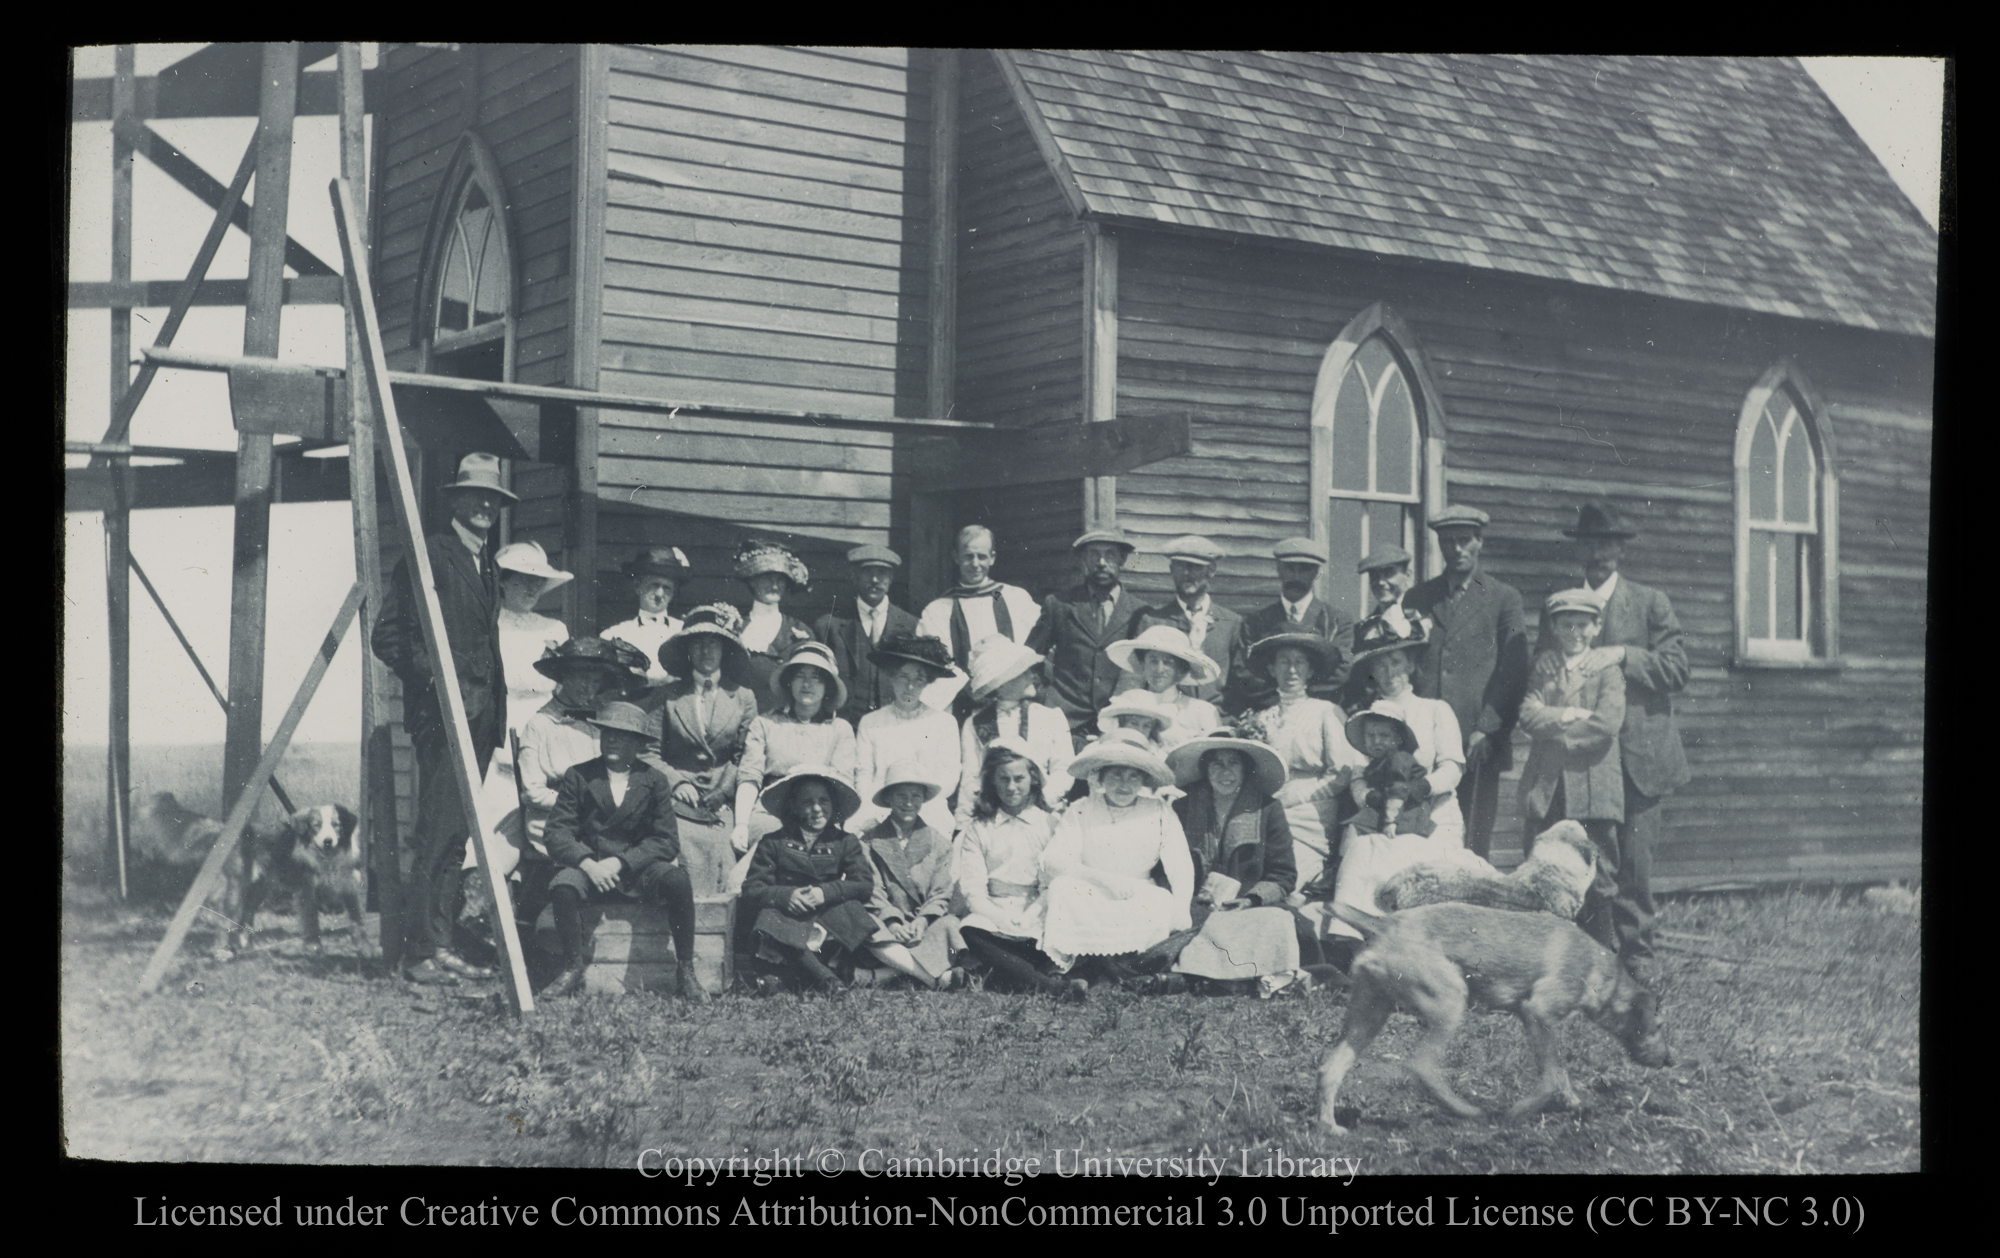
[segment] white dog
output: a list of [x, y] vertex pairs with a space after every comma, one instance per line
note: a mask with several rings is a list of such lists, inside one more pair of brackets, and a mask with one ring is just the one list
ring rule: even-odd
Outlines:
[[1529, 857], [1507, 875], [1470, 851], [1458, 850], [1449, 855], [1419, 861], [1386, 878], [1376, 891], [1376, 905], [1386, 913], [1437, 903], [1458, 902], [1494, 908], [1547, 912], [1574, 921], [1595, 875], [1597, 852], [1582, 824], [1563, 820], [1536, 837]]

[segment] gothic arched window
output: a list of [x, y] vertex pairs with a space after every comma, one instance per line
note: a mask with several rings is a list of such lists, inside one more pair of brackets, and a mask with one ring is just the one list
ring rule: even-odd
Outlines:
[[1737, 659], [1740, 663], [1789, 664], [1827, 662], [1837, 656], [1837, 481], [1826, 418], [1810, 387], [1789, 363], [1774, 365], [1749, 393], [1740, 416], [1735, 458], [1736, 496]]

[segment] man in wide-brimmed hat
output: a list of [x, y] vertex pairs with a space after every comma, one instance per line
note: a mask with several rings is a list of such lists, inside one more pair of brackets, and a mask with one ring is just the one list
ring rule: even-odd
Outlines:
[[1479, 562], [1489, 515], [1476, 507], [1452, 506], [1435, 514], [1427, 523], [1436, 534], [1445, 571], [1413, 587], [1402, 604], [1431, 622], [1430, 649], [1419, 658], [1411, 683], [1417, 695], [1444, 700], [1457, 716], [1465, 742], [1466, 767], [1457, 792], [1466, 821], [1466, 846], [1484, 859], [1490, 854], [1491, 835], [1500, 791], [1499, 775], [1511, 765], [1510, 742], [1527, 682], [1529, 659], [1522, 600], [1518, 590], [1485, 572]]
[[1274, 635], [1288, 633], [1312, 633], [1335, 645], [1336, 655], [1332, 666], [1317, 672], [1308, 689], [1311, 696], [1337, 702], [1349, 674], [1343, 645], [1351, 631], [1353, 619], [1315, 594], [1315, 584], [1326, 561], [1324, 549], [1307, 537], [1300, 536], [1282, 539], [1273, 550], [1280, 590], [1279, 599], [1244, 616], [1245, 664], [1226, 680], [1224, 711], [1235, 713], [1265, 709], [1275, 700], [1276, 691], [1269, 677], [1248, 663], [1248, 648]]
[[[393, 571], [371, 641], [372, 650], [404, 683], [404, 724], [413, 741], [418, 771], [418, 809], [411, 842], [417, 850], [409, 887], [405, 975], [414, 982], [449, 985], [461, 978], [487, 978], [492, 972], [463, 960], [450, 946], [463, 892], [458, 868], [466, 840], [477, 827], [464, 814], [444, 722], [444, 711], [422, 626], [423, 607], [406, 557]], [[489, 541], [503, 507], [519, 499], [502, 484], [499, 458], [475, 452], [461, 460], [455, 479], [442, 487], [451, 515], [449, 526], [424, 539], [446, 638], [465, 714], [478, 775], [483, 780], [490, 757], [505, 737], [507, 683], [499, 638], [498, 571]]]
[[892, 603], [888, 596], [891, 583], [902, 564], [901, 556], [886, 546], [866, 544], [846, 553], [855, 586], [854, 598], [841, 598], [832, 611], [813, 622], [813, 636], [831, 647], [844, 677], [850, 679], [849, 701], [837, 714], [857, 726], [864, 715], [894, 703], [894, 691], [886, 673], [868, 659], [872, 649], [890, 636], [915, 634], [917, 630], [917, 617]]
[[1106, 647], [1137, 632], [1134, 623], [1146, 607], [1122, 585], [1122, 568], [1136, 547], [1129, 537], [1117, 529], [1101, 528], [1088, 530], [1071, 544], [1082, 569], [1081, 584], [1065, 592], [1048, 596], [1026, 646], [1046, 657], [1050, 697], [1068, 720], [1074, 750], [1098, 734], [1097, 716], [1115, 692], [1122, 670], [1106, 655]]
[[670, 608], [679, 587], [692, 572], [684, 552], [675, 547], [661, 546], [643, 549], [622, 567], [622, 571], [630, 580], [637, 604], [635, 615], [602, 631], [601, 636], [626, 641], [641, 651], [648, 660], [648, 682], [655, 687], [665, 684], [669, 675], [657, 663], [658, 653], [663, 643], [681, 629], [682, 622], [671, 615]]
[[1243, 667], [1249, 644], [1243, 640], [1243, 617], [1211, 599], [1210, 586], [1223, 553], [1219, 545], [1204, 537], [1188, 535], [1172, 539], [1162, 549], [1168, 558], [1176, 595], [1175, 600], [1144, 609], [1132, 627], [1135, 635], [1158, 623], [1179, 629], [1199, 651], [1218, 666], [1216, 679], [1190, 687], [1190, 694], [1214, 704], [1221, 699], [1225, 682]]
[[[1672, 696], [1684, 689], [1690, 675], [1681, 630], [1670, 601], [1663, 592], [1630, 579], [1619, 570], [1626, 542], [1636, 536], [1611, 502], [1589, 502], [1579, 508], [1575, 526], [1562, 532], [1574, 540], [1586, 587], [1605, 599], [1599, 634], [1582, 667], [1617, 667], [1625, 677], [1625, 714], [1619, 741], [1623, 765], [1625, 822], [1618, 827], [1617, 894], [1610, 907], [1617, 948], [1629, 967], [1637, 970], [1652, 953], [1651, 938], [1655, 908], [1650, 889], [1651, 866], [1663, 829], [1661, 799], [1690, 780], [1690, 771], [1674, 715]], [[1556, 641], [1545, 609], [1537, 640], [1546, 644]]]

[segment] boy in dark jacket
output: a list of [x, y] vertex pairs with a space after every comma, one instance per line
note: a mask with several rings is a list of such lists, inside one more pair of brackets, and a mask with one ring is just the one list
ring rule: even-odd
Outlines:
[[612, 894], [635, 895], [666, 910], [678, 960], [678, 993], [696, 1001], [706, 996], [695, 976], [693, 964], [694, 912], [691, 880], [678, 863], [680, 848], [670, 785], [664, 776], [637, 759], [650, 741], [644, 712], [632, 703], [607, 703], [591, 722], [599, 730], [601, 756], [572, 767], [562, 777], [544, 835], [550, 858], [560, 867], [550, 884], [550, 900], [565, 959], [564, 972], [539, 994], [542, 1000], [567, 996], [582, 988], [585, 964], [582, 913], [586, 902]]

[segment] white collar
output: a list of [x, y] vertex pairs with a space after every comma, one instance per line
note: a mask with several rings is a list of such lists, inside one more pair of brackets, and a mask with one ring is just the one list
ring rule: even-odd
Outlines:
[[1177, 601], [1182, 609], [1191, 616], [1207, 613], [1211, 605], [1210, 594], [1204, 593], [1197, 604], [1190, 605], [1177, 596]]
[[483, 557], [485, 542], [485, 538], [468, 529], [454, 517], [450, 523], [464, 545], [477, 557]]
[[1608, 601], [1617, 586], [1619, 575], [1618, 571], [1613, 571], [1602, 585], [1594, 587], [1594, 592], [1603, 597]]
[[1294, 619], [1302, 619], [1313, 601], [1313, 593], [1309, 590], [1304, 598], [1296, 603], [1285, 600], [1281, 594], [1280, 601], [1285, 607], [1289, 616]]
[[865, 622], [870, 621], [878, 616], [886, 617], [886, 613], [889, 604], [886, 595], [880, 603], [872, 608], [857, 595], [856, 602], [859, 618]]
[[703, 682], [707, 682], [720, 686], [720, 668], [716, 672], [709, 674], [695, 673], [690, 679], [699, 691]]
[[747, 620], [751, 622], [769, 621], [776, 619], [781, 619], [783, 614], [780, 606], [757, 602], [753, 602]]
[[635, 614], [635, 623], [642, 626], [655, 625], [670, 625], [672, 621], [671, 612], [651, 613], [639, 609]]

